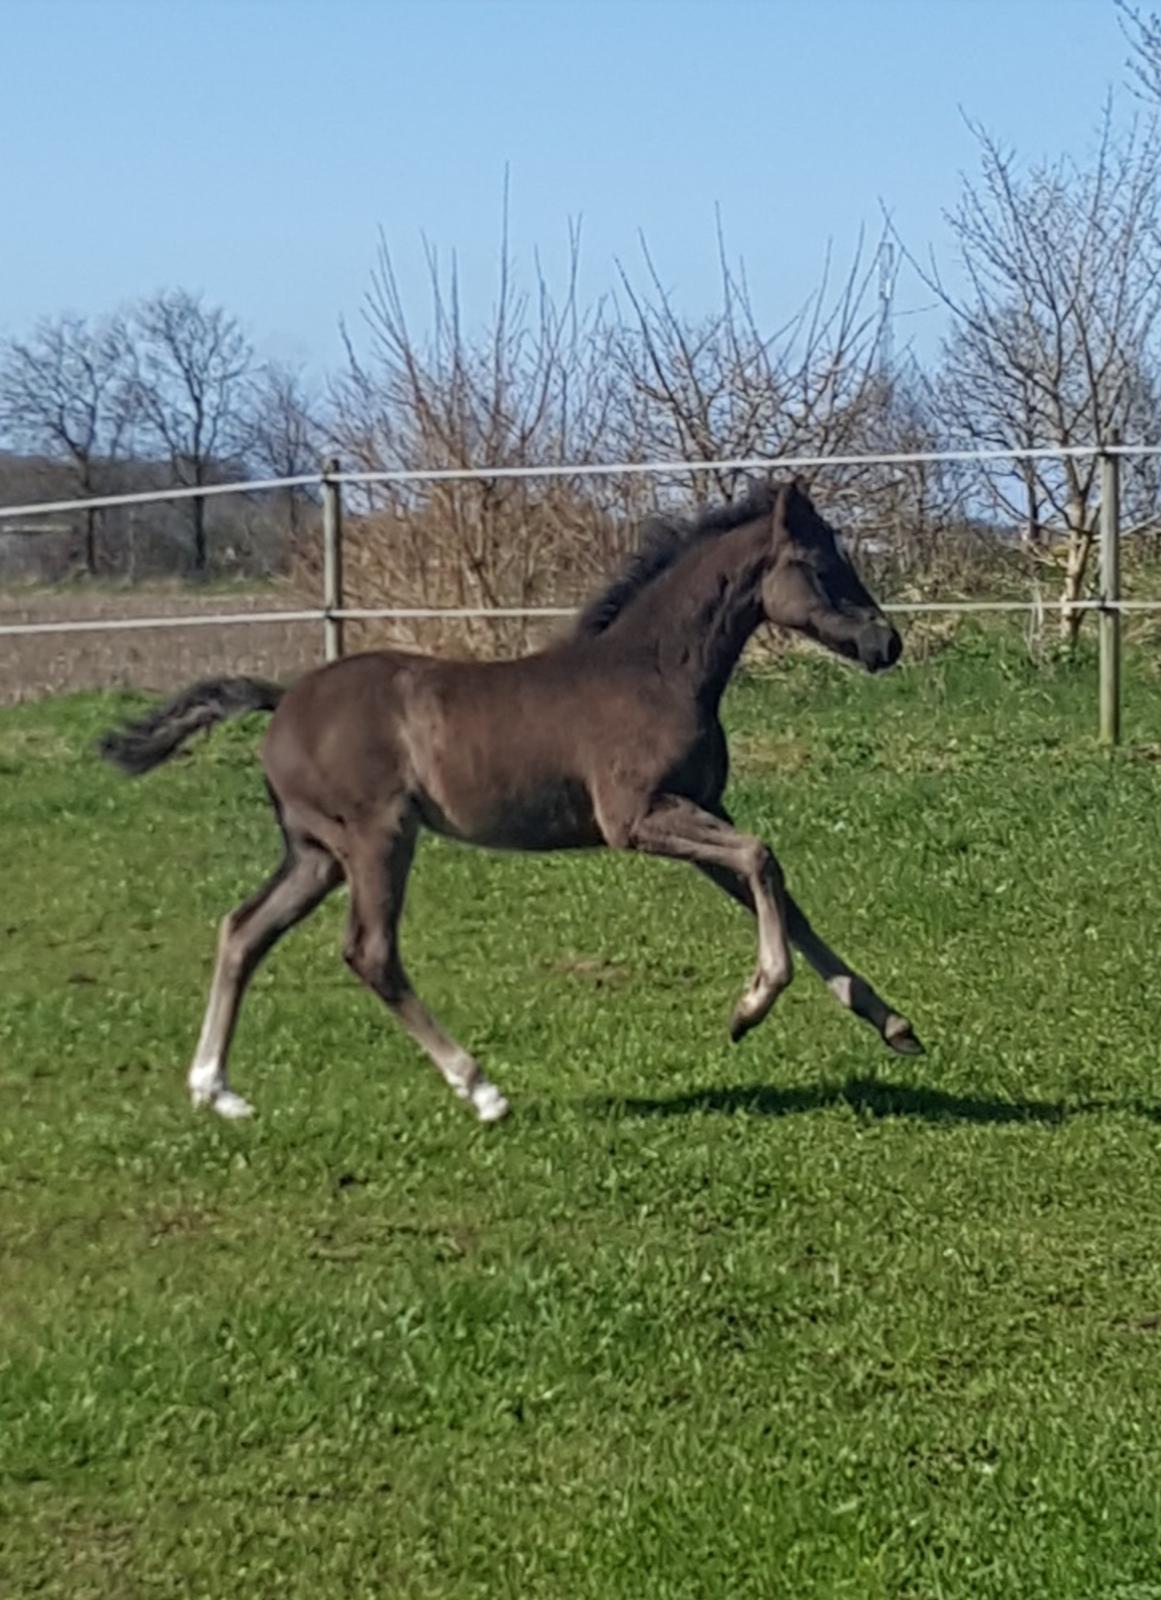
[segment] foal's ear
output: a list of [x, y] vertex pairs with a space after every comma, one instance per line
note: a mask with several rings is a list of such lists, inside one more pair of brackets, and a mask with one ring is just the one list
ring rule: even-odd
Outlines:
[[807, 481], [800, 475], [796, 475], [792, 481], [791, 487], [795, 495], [805, 502], [807, 506], [813, 508], [813, 504], [811, 500]]

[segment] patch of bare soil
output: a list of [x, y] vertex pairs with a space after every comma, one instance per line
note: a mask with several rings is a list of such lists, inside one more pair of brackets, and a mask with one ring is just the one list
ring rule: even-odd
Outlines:
[[[250, 624], [203, 624], [135, 630], [0, 636], [0, 705], [74, 691], [116, 688], [168, 690], [205, 676], [249, 673], [281, 680], [292, 679], [322, 660], [322, 627], [318, 622], [266, 622]], [[198, 589], [174, 584], [121, 589], [79, 586], [0, 591], [0, 624], [101, 620], [300, 610], [315, 604], [284, 588]]]

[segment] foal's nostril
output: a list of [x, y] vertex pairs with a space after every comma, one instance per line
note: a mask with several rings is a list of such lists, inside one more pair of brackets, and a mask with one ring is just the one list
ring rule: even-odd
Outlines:
[[873, 673], [884, 670], [894, 665], [902, 653], [902, 640], [898, 632], [890, 623], [881, 620], [869, 622], [862, 631], [859, 640], [859, 654], [865, 668]]

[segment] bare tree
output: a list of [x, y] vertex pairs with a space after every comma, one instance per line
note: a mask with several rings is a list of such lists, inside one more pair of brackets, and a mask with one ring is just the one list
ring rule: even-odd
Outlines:
[[[301, 369], [270, 361], [259, 368], [248, 385], [244, 428], [246, 456], [261, 474], [279, 478], [297, 477], [318, 471], [328, 435], [321, 419], [322, 405]], [[302, 531], [303, 509], [311, 503], [310, 493], [292, 486], [282, 493], [287, 525], [293, 543], [297, 543]]]
[[[844, 273], [835, 279], [829, 250], [816, 288], [787, 320], [770, 328], [755, 311], [744, 265], [733, 266], [728, 259], [719, 218], [717, 233], [721, 299], [709, 315], [690, 316], [679, 309], [644, 241], [640, 281], [621, 268], [621, 290], [627, 305], [611, 339], [622, 401], [614, 415], [616, 453], [707, 463], [664, 483], [661, 490], [706, 500], [733, 497], [752, 474], [711, 465], [716, 461], [800, 456], [841, 458], [865, 453], [931, 450], [939, 441], [939, 432], [919, 370], [908, 354], [888, 365], [884, 314], [873, 293], [885, 239], [870, 253], [861, 236]], [[890, 581], [932, 561], [944, 535], [958, 520], [958, 496], [948, 473], [938, 469], [902, 468], [839, 460], [803, 474], [824, 481], [828, 513], [840, 520], [846, 541], [878, 567], [877, 582]]]
[[1161, 16], [1156, 12], [1146, 12], [1124, 0], [1114, 0], [1122, 31], [1129, 44], [1131, 53], [1126, 63], [1129, 74], [1129, 86], [1138, 97], [1155, 105], [1161, 105]]
[[[760, 328], [743, 271], [728, 266], [721, 238], [722, 304], [706, 319], [689, 319], [677, 310], [647, 250], [643, 287], [621, 273], [628, 321], [617, 321], [614, 301], [581, 309], [576, 296], [580, 236], [573, 230], [565, 292], [554, 297], [539, 268], [530, 294], [518, 286], [504, 228], [497, 295], [490, 319], [479, 329], [465, 325], [454, 259], [448, 272], [427, 248], [430, 310], [424, 337], [414, 334], [388, 249], [383, 243], [364, 308], [364, 338], [358, 344], [346, 330], [348, 367], [331, 392], [338, 442], [347, 457], [366, 469], [518, 467], [615, 460], [680, 459], [707, 463], [692, 475], [696, 498], [728, 498], [740, 489], [740, 475], [711, 466], [717, 459], [802, 453], [840, 455], [907, 440], [914, 449], [931, 438], [921, 432], [919, 403], [894, 408], [878, 355], [881, 324], [870, 289], [876, 265], [859, 248], [843, 280], [832, 286], [829, 268], [805, 306], [772, 333]], [[575, 600], [631, 539], [640, 517], [667, 496], [690, 494], [689, 472], [660, 483], [643, 477], [500, 480], [368, 488], [347, 571], [359, 604], [526, 606]], [[916, 473], [904, 479], [864, 465], [827, 470], [828, 506], [838, 505], [853, 536], [897, 543], [914, 524], [932, 541], [947, 522], [944, 475]], [[496, 631], [470, 629], [476, 649], [527, 642], [525, 626]]]
[[[532, 291], [521, 288], [508, 245], [506, 194], [497, 289], [492, 314], [477, 328], [465, 324], [455, 259], [445, 272], [434, 249], [425, 245], [430, 294], [429, 324], [422, 338], [412, 330], [388, 246], [382, 241], [363, 311], [364, 336], [360, 346], [345, 327], [348, 366], [332, 390], [337, 440], [346, 456], [368, 471], [415, 468], [521, 467], [597, 460], [607, 442], [612, 391], [610, 364], [604, 358], [608, 337], [600, 305], [583, 311], [575, 295], [581, 240], [573, 227], [563, 293], [554, 296], [537, 261]], [[362, 508], [370, 517], [354, 546], [349, 574], [363, 601], [493, 607], [547, 604], [581, 587], [592, 567], [605, 565], [622, 519], [617, 487], [592, 480], [497, 480], [370, 488]], [[477, 649], [525, 643], [526, 627], [468, 629]]]
[[[718, 223], [721, 303], [711, 315], [694, 319], [679, 312], [643, 240], [643, 283], [637, 284], [623, 267], [620, 280], [630, 311], [614, 338], [614, 352], [629, 401], [622, 415], [628, 431], [621, 448], [641, 447], [652, 457], [706, 461], [801, 454], [839, 454], [857, 449], [882, 400], [877, 361], [879, 322], [869, 296], [872, 265], [867, 267], [861, 240], [845, 277], [833, 288], [829, 254], [817, 289], [788, 321], [769, 332], [759, 325], [743, 266], [729, 265]], [[738, 473], [708, 468], [693, 475], [696, 498], [731, 497], [739, 487]], [[835, 494], [841, 481], [850, 488], [855, 476], [848, 472], [843, 480], [828, 474], [828, 493]]]
[[[252, 365], [253, 349], [237, 321], [220, 307], [205, 304], [203, 297], [175, 288], [143, 302], [133, 312], [136, 359], [134, 394], [153, 445], [167, 456], [176, 484], [198, 488], [212, 481], [216, 469], [244, 446], [245, 383]], [[204, 575], [208, 562], [205, 500], [199, 496], [192, 498], [193, 570]]]
[[[854, 540], [905, 581], [922, 571], [928, 581], [937, 570], [945, 577], [963, 554], [961, 538], [968, 518], [962, 483], [952, 463], [920, 460], [906, 463], [861, 465], [853, 479], [859, 514], [850, 522]], [[881, 375], [878, 402], [869, 408], [860, 428], [859, 447], [869, 453], [918, 455], [939, 452], [947, 443], [930, 377], [911, 352], [907, 350], [889, 373]], [[880, 572], [876, 580], [882, 587], [886, 575]]]
[[[1155, 126], [1116, 139], [1107, 106], [1095, 154], [1087, 167], [1065, 160], [1021, 170], [1012, 155], [978, 127], [982, 173], [977, 181], [965, 180], [958, 204], [947, 216], [965, 286], [961, 292], [948, 287], [934, 262], [917, 270], [953, 315], [938, 388], [941, 415], [953, 444], [1010, 450], [1101, 444], [1118, 431], [1127, 437], [1153, 436], [1160, 416], [1152, 341], [1161, 311], [1161, 143]], [[1097, 524], [1098, 462], [1086, 457], [980, 465], [973, 477], [973, 492], [997, 516], [1025, 527], [1034, 542], [1047, 526], [1064, 530], [1062, 634], [1074, 641], [1083, 615], [1070, 604], [1082, 596]], [[1131, 514], [1146, 515], [1156, 507], [1154, 476], [1139, 468], [1127, 473], [1126, 498]]]
[[[129, 333], [123, 320], [115, 317], [94, 324], [77, 315], [41, 319], [27, 339], [8, 339], [0, 347], [0, 427], [15, 445], [69, 465], [79, 494], [88, 496], [109, 490], [115, 467], [129, 448], [134, 417]], [[88, 575], [95, 575], [99, 566], [98, 533], [100, 512], [92, 507], [85, 512], [84, 562]]]

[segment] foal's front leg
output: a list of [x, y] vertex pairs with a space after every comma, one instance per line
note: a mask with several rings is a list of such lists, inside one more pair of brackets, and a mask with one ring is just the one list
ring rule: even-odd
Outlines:
[[[900, 1054], [915, 1055], [925, 1052], [908, 1019], [888, 1005], [865, 978], [847, 964], [817, 933], [791, 894], [784, 890], [788, 932], [793, 945], [822, 980], [838, 1003], [874, 1027], [888, 1047]], [[730, 872], [704, 863], [698, 863], [700, 870], [724, 891], [753, 914], [756, 906], [748, 885]]]
[[732, 824], [683, 798], [661, 795], [625, 829], [623, 843], [627, 848], [674, 859], [687, 860], [707, 871], [731, 873], [743, 881], [758, 919], [758, 958], [754, 977], [736, 1006], [729, 1029], [734, 1042], [763, 1020], [791, 980], [793, 972], [783, 875], [774, 854], [763, 841], [738, 831]]
[[908, 1019], [895, 1011], [881, 998], [869, 982], [843, 960], [817, 933], [793, 898], [787, 894], [787, 906], [790, 935], [793, 943], [839, 1003], [875, 1028], [887, 1046], [899, 1054], [919, 1055], [925, 1052]]

